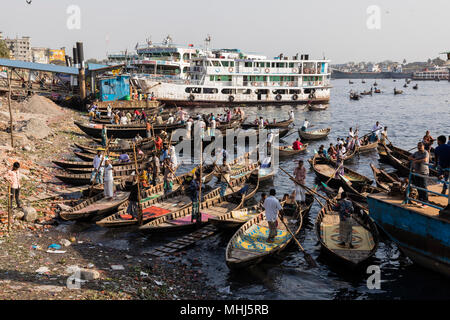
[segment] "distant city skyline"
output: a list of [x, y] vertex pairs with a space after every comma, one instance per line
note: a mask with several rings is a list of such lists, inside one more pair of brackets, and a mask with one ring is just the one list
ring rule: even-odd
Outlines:
[[[444, 59], [439, 53], [450, 49], [447, 32], [450, 28], [450, 20], [446, 17], [450, 9], [450, 2], [442, 0], [432, 0], [425, 2], [415, 0], [379, 1], [355, 0], [337, 1], [325, 0], [320, 2], [302, 3], [298, 1], [280, 0], [275, 2], [266, 0], [229, 1], [225, 2], [204, 0], [162, 2], [103, 0], [92, 1], [82, 0], [35, 0], [29, 5], [23, 0], [7, 0], [3, 5], [4, 11], [9, 13], [0, 20], [0, 29], [4, 37], [30, 36], [32, 47], [66, 48], [69, 56], [76, 41], [82, 41], [85, 46], [85, 58], [104, 59], [107, 52], [133, 51], [137, 42], [144, 43], [149, 36], [153, 42], [161, 42], [169, 33], [176, 44], [185, 45], [192, 44], [202, 47], [207, 34], [212, 35], [211, 48], [238, 48], [245, 52], [257, 53], [272, 57], [282, 53], [286, 56], [309, 53], [312, 59], [325, 57], [336, 64], [365, 61], [377, 62], [388, 60], [402, 62], [425, 61], [439, 56]], [[80, 10], [79, 30], [76, 25], [77, 11], [67, 9], [74, 5]], [[75, 29], [67, 27], [71, 22]]]

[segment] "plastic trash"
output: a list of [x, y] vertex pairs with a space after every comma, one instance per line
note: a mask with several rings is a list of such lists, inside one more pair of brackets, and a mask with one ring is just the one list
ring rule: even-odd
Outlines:
[[114, 270], [125, 270], [124, 266], [122, 265], [111, 265], [111, 269]]
[[52, 244], [48, 246], [48, 249], [52, 249], [57, 250], [61, 249], [61, 245], [57, 244]]

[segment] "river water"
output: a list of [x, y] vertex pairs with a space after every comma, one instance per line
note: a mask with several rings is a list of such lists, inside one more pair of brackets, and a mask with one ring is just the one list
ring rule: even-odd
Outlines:
[[[300, 251], [293, 245], [278, 258], [269, 260], [249, 269], [231, 272], [225, 264], [225, 248], [232, 234], [217, 234], [201, 241], [188, 251], [184, 259], [198, 259], [202, 264], [202, 270], [211, 284], [224, 292], [229, 292], [228, 297], [234, 299], [450, 299], [450, 281], [444, 277], [415, 265], [401, 253], [396, 245], [383, 237], [377, 252], [371, 263], [381, 268], [381, 289], [368, 289], [367, 282], [369, 275], [363, 270], [353, 274], [338, 268], [318, 254], [320, 250], [313, 227], [320, 206], [315, 202], [298, 238], [306, 250], [318, 261], [319, 268], [309, 269]], [[280, 161], [280, 165], [292, 173], [298, 159], [304, 159], [307, 170], [307, 185], [315, 185], [315, 175], [306, 162], [323, 143], [327, 148], [330, 142], [336, 143], [336, 137], [346, 137], [349, 127], [358, 127], [360, 133], [368, 133], [377, 120], [388, 129], [388, 136], [392, 143], [404, 149], [412, 149], [428, 129], [434, 138], [441, 134], [450, 135], [450, 82], [419, 82], [419, 90], [412, 90], [413, 81], [408, 88], [403, 88], [404, 80], [377, 79], [378, 85], [382, 93], [364, 97], [358, 101], [349, 100], [349, 90], [368, 91], [375, 80], [366, 80], [366, 85], [355, 79], [351, 86], [347, 80], [334, 80], [329, 108], [324, 111], [306, 111], [303, 106], [293, 107], [289, 106], [275, 107], [269, 106], [244, 108], [249, 121], [253, 121], [257, 117], [287, 119], [288, 111], [293, 109], [295, 114], [295, 130], [300, 127], [305, 118], [317, 128], [331, 127], [332, 131], [327, 139], [310, 143], [308, 154]], [[82, 230], [81, 235], [95, 240], [105, 245], [123, 249], [137, 248], [140, 252], [147, 252], [153, 247], [164, 243], [175, 238], [147, 237], [121, 231], [104, 230], [94, 225], [81, 227], [70, 223], [64, 223], [61, 227], [69, 231]], [[369, 162], [392, 172], [390, 166], [379, 163], [377, 151], [364, 154], [347, 165], [351, 168], [373, 179]], [[267, 192], [275, 186], [279, 198], [284, 193], [291, 193], [295, 185], [280, 171], [272, 181], [262, 186], [255, 197], [258, 201], [262, 192]], [[285, 139], [290, 144], [299, 136], [296, 132]], [[393, 95], [394, 87], [405, 91], [402, 95]], [[222, 112], [216, 108], [203, 108], [203, 112]]]

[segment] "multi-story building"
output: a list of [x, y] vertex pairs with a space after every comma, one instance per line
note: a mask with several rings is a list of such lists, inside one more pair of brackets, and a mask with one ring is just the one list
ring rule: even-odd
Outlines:
[[7, 46], [10, 51], [10, 59], [26, 61], [32, 62], [32, 56], [30, 42], [30, 37], [26, 36], [19, 38], [17, 37], [13, 39], [9, 38], [3, 38], [2, 32], [0, 32], [0, 40], [4, 40]]

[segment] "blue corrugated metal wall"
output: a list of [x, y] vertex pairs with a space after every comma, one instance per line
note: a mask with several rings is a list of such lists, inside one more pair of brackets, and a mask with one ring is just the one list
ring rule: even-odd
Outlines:
[[129, 96], [130, 92], [129, 76], [117, 76], [116, 78], [104, 79], [99, 81], [100, 95], [100, 101], [107, 101], [124, 100]]

